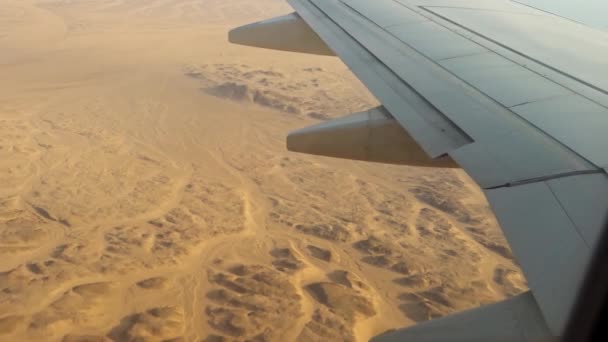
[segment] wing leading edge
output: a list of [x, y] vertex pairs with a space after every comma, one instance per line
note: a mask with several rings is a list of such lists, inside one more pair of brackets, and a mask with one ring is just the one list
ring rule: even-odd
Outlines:
[[[590, 63], [596, 63], [599, 72], [606, 59], [580, 61], [584, 68], [566, 64], [558, 58], [551, 59], [547, 51], [569, 43], [560, 41], [543, 51], [535, 44], [513, 43], [517, 28], [533, 25], [532, 21], [551, 23], [551, 32], [534, 32], [547, 39], [559, 34], [560, 20], [540, 11], [507, 1], [381, 0], [288, 0], [302, 20], [312, 29], [309, 33], [342, 59], [382, 103], [382, 107], [292, 133], [288, 139], [288, 148], [295, 151], [345, 158], [426, 166], [452, 167], [456, 162], [481, 186], [529, 283], [530, 292], [514, 299], [419, 325], [376, 338], [391, 341], [397, 338], [436, 341], [511, 341], [515, 330], [521, 341], [550, 341], [562, 335], [578, 291], [608, 212], [608, 137], [603, 133], [608, 124], [608, 91], [597, 82], [601, 77], [585, 78]], [[582, 41], [577, 43], [581, 50], [608, 56], [608, 45], [598, 44], [597, 32], [590, 33], [586, 27], [575, 27]], [[487, 328], [476, 337], [457, 325], [482, 325]], [[505, 324], [489, 324], [492, 317]], [[567, 37], [576, 38], [569, 25]], [[299, 47], [299, 52], [314, 52]]]

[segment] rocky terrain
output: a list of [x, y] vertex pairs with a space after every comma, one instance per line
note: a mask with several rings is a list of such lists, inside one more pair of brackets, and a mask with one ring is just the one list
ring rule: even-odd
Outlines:
[[289, 6], [281, 0], [246, 1], [242, 0], [7, 0], [0, 3], [0, 225], [0, 341], [364, 341], [382, 332], [502, 299], [526, 290], [525, 282], [481, 192], [462, 171], [364, 163], [295, 154], [285, 151], [285, 135], [291, 130], [378, 105], [338, 58], [304, 55], [242, 47], [227, 43], [227, 31], [235, 26], [289, 12]]

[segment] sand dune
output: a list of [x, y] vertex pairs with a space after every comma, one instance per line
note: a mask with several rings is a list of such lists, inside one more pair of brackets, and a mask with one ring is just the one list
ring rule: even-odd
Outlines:
[[240, 47], [225, 42], [228, 28], [291, 11], [282, 0], [245, 1], [143, 0], [5, 0], [0, 5], [0, 217], [0, 341], [362, 341], [388, 330], [498, 300], [523, 291], [526, 285], [479, 189], [460, 171], [390, 166], [291, 154], [284, 149], [285, 134], [291, 130], [378, 104], [338, 59]]

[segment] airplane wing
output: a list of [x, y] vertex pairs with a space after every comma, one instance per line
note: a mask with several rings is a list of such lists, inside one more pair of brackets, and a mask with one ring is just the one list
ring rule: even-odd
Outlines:
[[562, 335], [608, 212], [608, 32], [578, 20], [585, 15], [578, 12], [575, 20], [536, 6], [537, 0], [288, 0], [297, 13], [233, 29], [228, 38], [235, 43], [291, 51], [339, 56], [379, 100], [382, 106], [293, 132], [287, 138], [288, 148], [294, 151], [345, 158], [421, 166], [462, 167], [482, 188], [529, 283], [530, 292], [503, 302], [438, 319], [377, 337], [377, 341], [550, 341]]

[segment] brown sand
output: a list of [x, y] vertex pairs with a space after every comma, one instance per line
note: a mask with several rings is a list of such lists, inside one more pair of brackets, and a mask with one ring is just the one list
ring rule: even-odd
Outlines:
[[481, 193], [461, 171], [389, 166], [286, 153], [284, 143], [287, 131], [374, 105], [375, 100], [337, 58], [311, 56], [233, 46], [226, 42], [227, 28], [291, 11], [281, 0], [3, 0], [0, 6], [0, 341], [217, 341], [250, 339], [280, 341], [362, 341], [384, 331], [498, 300], [522, 291], [526, 286]]

